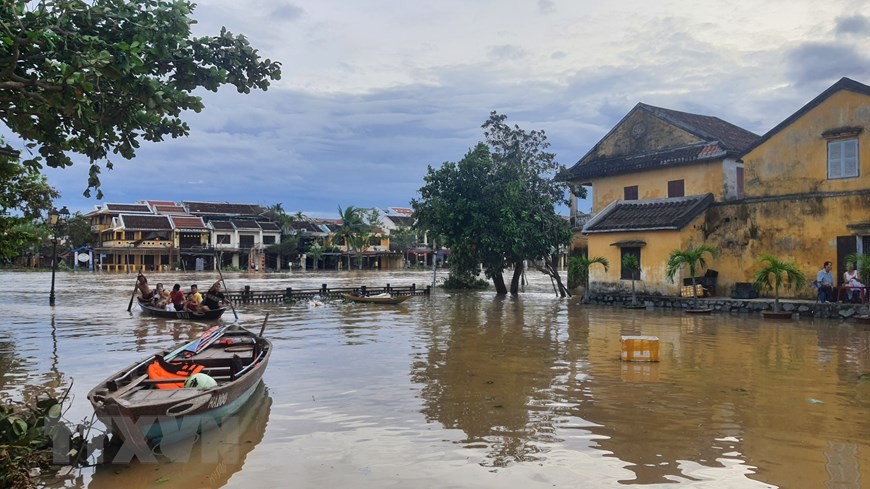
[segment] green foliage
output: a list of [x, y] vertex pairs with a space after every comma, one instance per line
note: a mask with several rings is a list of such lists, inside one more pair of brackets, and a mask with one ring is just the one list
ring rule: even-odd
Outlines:
[[485, 280], [478, 278], [473, 275], [465, 273], [460, 274], [455, 272], [452, 269], [448, 277], [444, 282], [442, 286], [444, 289], [453, 290], [483, 290], [489, 288], [489, 283]]
[[60, 195], [47, 184], [45, 177], [36, 169], [19, 163], [11, 157], [0, 155], [0, 260], [7, 260], [16, 256], [25, 249], [37, 245], [46, 234], [44, 226], [38, 224], [52, 207], [52, 201]]
[[[420, 192], [421, 199], [412, 201], [418, 228], [443, 236], [452, 253], [451, 267], [462, 273], [469, 273], [481, 264], [487, 277], [493, 279], [498, 294], [507, 293], [502, 274], [504, 269], [527, 260], [539, 261], [569, 242], [571, 233], [567, 222], [556, 214], [554, 206], [564, 202], [565, 186], [552, 178], [562, 167], [554, 162], [554, 155], [546, 151], [549, 145], [543, 131], [526, 132], [516, 126], [510, 127], [504, 122], [507, 117], [493, 112], [483, 126], [487, 142], [478, 144], [457, 163], [445, 162], [439, 169], [429, 168]], [[457, 250], [462, 259], [456, 261]]]
[[315, 271], [318, 267], [318, 264], [325, 252], [324, 248], [316, 241], [311, 244], [307, 252], [307, 253], [312, 259], [314, 263], [314, 267]]
[[638, 272], [640, 268], [640, 264], [638, 258], [635, 254], [629, 253], [623, 256], [622, 263], [622, 267], [627, 270], [631, 273], [632, 301], [632, 305], [637, 304], [635, 286], [635, 282]]
[[574, 288], [582, 284], [585, 288], [584, 297], [587, 301], [589, 297], [589, 275], [590, 267], [595, 264], [601, 264], [607, 272], [609, 269], [609, 261], [603, 257], [598, 257], [590, 258], [584, 254], [579, 256], [574, 256], [569, 258], [568, 269], [568, 288]]
[[91, 231], [91, 225], [89, 219], [79, 212], [77, 212], [66, 222], [66, 236], [69, 244], [73, 249], [83, 246], [92, 246], [96, 245], [97, 235]]
[[416, 232], [412, 229], [407, 227], [402, 226], [395, 229], [390, 232], [390, 248], [397, 251], [406, 251], [415, 247], [417, 242]]
[[105, 168], [112, 169], [109, 152], [131, 160], [143, 140], [155, 142], [188, 135], [189, 127], [180, 117], [185, 110], [201, 111], [204, 107], [200, 97], [192, 94], [199, 89], [214, 91], [226, 84], [233, 85], [239, 93], [249, 93], [252, 88], [267, 90], [271, 80], [280, 79], [280, 64], [260, 57], [243, 35], [235, 35], [223, 28], [217, 36], [193, 38], [190, 27], [195, 21], [190, 18], [195, 5], [187, 0], [156, 0], [138, 1], [116, 0], [4, 1], [0, 7], [0, 57], [4, 61], [0, 75], [0, 106], [6, 126], [26, 142], [27, 151], [39, 153], [23, 163], [35, 169], [44, 163], [51, 167], [67, 167], [73, 163], [68, 153], [78, 153], [87, 157], [91, 164], [85, 196], [96, 188], [98, 199], [102, 195], [99, 188], [100, 161], [106, 159]]
[[55, 459], [52, 450], [54, 439], [68, 438], [63, 442], [70, 442], [70, 447], [80, 450], [83, 445], [80, 433], [72, 436], [73, 431], [61, 420], [61, 404], [56, 398], [44, 397], [29, 403], [0, 403], [0, 487], [28, 488], [37, 486], [37, 480], [31, 474], [31, 468], [48, 469]]
[[704, 255], [708, 254], [714, 259], [718, 254], [718, 248], [709, 245], [703, 244], [697, 247], [690, 246], [685, 250], [673, 250], [669, 256], [666, 266], [666, 277], [673, 284], [675, 276], [684, 266], [688, 267], [690, 276], [692, 280], [692, 289], [694, 300], [694, 308], [698, 306], [695, 282], [696, 271], [707, 267], [706, 260]]
[[802, 271], [793, 263], [780, 261], [770, 254], [762, 254], [759, 262], [763, 267], [755, 273], [753, 280], [753, 287], [760, 292], [764, 291], [773, 290], [775, 294], [774, 311], [779, 311], [779, 292], [780, 288], [793, 288], [798, 291], [806, 286], [806, 278]]

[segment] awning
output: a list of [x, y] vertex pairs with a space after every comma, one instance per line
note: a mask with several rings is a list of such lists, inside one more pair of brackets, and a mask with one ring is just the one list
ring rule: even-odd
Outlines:
[[611, 246], [614, 246], [622, 248], [625, 247], [642, 247], [646, 245], [646, 242], [641, 240], [625, 240], [612, 243], [611, 242]]

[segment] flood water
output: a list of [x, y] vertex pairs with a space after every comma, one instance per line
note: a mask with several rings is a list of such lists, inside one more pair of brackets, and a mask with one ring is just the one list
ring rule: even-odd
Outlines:
[[[746, 315], [692, 316], [669, 310], [633, 310], [579, 305], [578, 298], [555, 299], [549, 278], [530, 274], [526, 292], [518, 298], [496, 298], [492, 292], [451, 293], [438, 289], [432, 297], [416, 297], [398, 306], [332, 303], [319, 307], [297, 304], [235, 305], [242, 325], [258, 330], [267, 311], [270, 315], [266, 331], [275, 348], [261, 388], [228, 429], [204, 437], [158, 464], [112, 464], [82, 469], [69, 479], [49, 484], [58, 487], [119, 488], [409, 488], [680, 487], [703, 488], [870, 488], [870, 330], [861, 325], [827, 320], [769, 321]], [[58, 273], [56, 308], [48, 307], [49, 273], [0, 272], [5, 289], [0, 295], [0, 396], [15, 399], [44, 388], [73, 388], [65, 418], [77, 423], [93, 414], [86, 395], [90, 388], [113, 372], [157, 350], [200, 334], [209, 324], [153, 318], [127, 311], [135, 276], [126, 274]], [[270, 275], [223, 274], [230, 289], [279, 290], [289, 287], [431, 284], [432, 272], [302, 272]], [[621, 363], [620, 335], [656, 335], [661, 341], [660, 363]], [[218, 277], [204, 273], [152, 275], [150, 282], [208, 285]], [[235, 320], [228, 310], [222, 322]]]

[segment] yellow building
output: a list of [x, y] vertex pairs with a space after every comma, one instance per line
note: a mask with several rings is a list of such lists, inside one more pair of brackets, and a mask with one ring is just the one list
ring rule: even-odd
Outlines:
[[[707, 213], [704, 231], [709, 243], [720, 246], [722, 253], [716, 263], [720, 269], [733, 271], [732, 281], [748, 281], [756, 265], [755, 261], [760, 254], [769, 252], [781, 260], [794, 262], [812, 281], [826, 260], [835, 263], [832, 273], [838, 282], [842, 281], [846, 254], [858, 252], [870, 254], [870, 87], [847, 78], [842, 78], [764, 135], [741, 156], [745, 169], [745, 198], [740, 202], [711, 208]], [[815, 293], [807, 288], [798, 294], [808, 298]]]
[[[607, 272], [601, 266], [590, 269], [590, 284], [598, 291], [622, 290], [630, 287], [631, 274], [620, 265], [626, 253], [638, 256], [640, 267], [640, 291], [676, 294], [680, 283], [670, 284], [665, 280], [664, 265], [671, 250], [703, 242], [704, 213], [712, 204], [743, 198], [743, 166], [736, 157], [758, 139], [757, 135], [717, 118], [660, 108], [641, 103], [636, 106], [575, 165], [561, 174], [560, 179], [576, 185], [592, 186], [592, 217], [586, 220], [581, 233], [586, 236], [589, 257], [605, 257], [612, 265]], [[572, 204], [572, 219], [579, 218], [575, 200]], [[575, 237], [574, 244], [582, 241]]]
[[[588, 239], [588, 255], [606, 257], [612, 265], [608, 272], [593, 266], [589, 279], [597, 291], [625, 290], [630, 275], [621, 269], [621, 259], [627, 252], [639, 256], [641, 265], [639, 290], [676, 296], [681, 282], [669, 283], [664, 277], [665, 264], [670, 251], [704, 243], [719, 248], [720, 256], [707, 264], [718, 272], [716, 295], [729, 296], [735, 284], [752, 280], [760, 254], [767, 253], [796, 264], [811, 280], [827, 259], [835, 263], [834, 277], [842, 278], [844, 257], [855, 252], [870, 254], [870, 138], [870, 87], [844, 77], [761, 137], [714, 117], [683, 113], [639, 104], [573, 167], [559, 177], [566, 181], [592, 187], [593, 216], [581, 230]], [[811, 298], [813, 290], [784, 293]]]

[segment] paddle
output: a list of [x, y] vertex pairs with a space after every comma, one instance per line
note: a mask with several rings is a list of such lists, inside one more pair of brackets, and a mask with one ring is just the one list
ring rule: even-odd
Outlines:
[[267, 312], [263, 322], [263, 324], [261, 328], [258, 336], [261, 337], [262, 337], [264, 331], [268, 320], [269, 316], [270, 313]]
[[138, 289], [138, 287], [139, 279], [137, 275], [136, 282], [128, 305], [127, 312], [131, 312], [132, 307], [135, 296]]
[[[218, 269], [220, 277], [220, 279], [223, 284], [224, 289], [228, 292], [229, 292], [221, 272], [220, 264], [218, 263], [217, 269]], [[239, 320], [238, 316], [234, 308], [232, 301], [230, 301], [231, 308], [235, 318], [237, 322]], [[218, 258], [216, 255], [215, 257], [216, 261]]]

